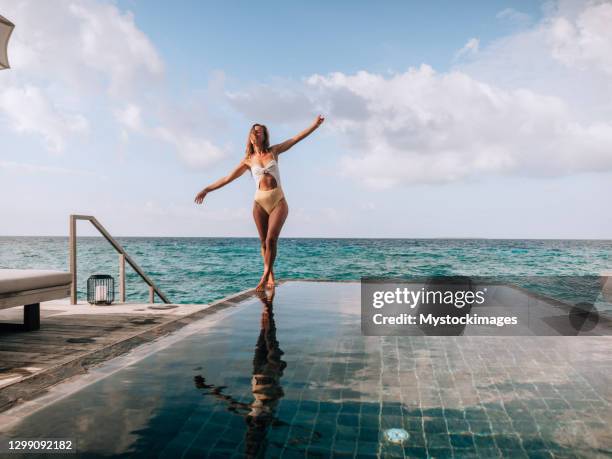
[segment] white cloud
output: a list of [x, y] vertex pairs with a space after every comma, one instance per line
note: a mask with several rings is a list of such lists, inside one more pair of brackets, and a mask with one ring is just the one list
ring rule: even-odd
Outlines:
[[167, 120], [162, 124], [147, 123], [143, 120], [141, 107], [130, 102], [124, 109], [115, 111], [115, 116], [119, 123], [126, 129], [125, 136], [130, 131], [144, 136], [150, 139], [164, 142], [175, 149], [180, 159], [189, 167], [196, 169], [202, 169], [225, 157], [226, 153], [225, 149], [219, 147], [200, 134], [201, 130], [206, 130], [206, 122], [202, 125], [192, 120], [201, 120], [193, 110], [182, 111], [176, 108], [165, 107]]
[[[373, 187], [388, 187], [400, 183], [418, 183], [449, 182], [491, 174], [558, 175], [612, 168], [612, 156], [608, 154], [612, 145], [612, 124], [603, 122], [582, 125], [575, 122], [569, 108], [561, 99], [537, 94], [524, 89], [506, 91], [480, 82], [460, 72], [437, 74], [427, 65], [390, 78], [363, 73], [351, 76], [337, 74], [329, 77], [312, 77], [310, 84], [327, 86], [331, 92], [336, 87], [350, 90], [368, 106], [369, 116], [365, 121], [342, 118], [330, 124], [347, 138], [351, 149], [357, 154], [346, 155], [342, 160], [343, 171]], [[329, 120], [338, 116], [331, 111]]]
[[[292, 100], [287, 91], [293, 89], [302, 100], [308, 101], [304, 108], [321, 107], [327, 116], [326, 129], [336, 134], [346, 148], [339, 171], [373, 188], [387, 188], [402, 184], [439, 183], [474, 180], [492, 175], [559, 176], [612, 170], [612, 83], [607, 73], [612, 63], [612, 53], [603, 52], [612, 44], [609, 29], [605, 28], [612, 5], [596, 3], [577, 5], [562, 3], [550, 9], [542, 21], [532, 27], [496, 41], [481, 49], [476, 39], [471, 40], [462, 49], [472, 54], [470, 61], [448, 72], [437, 73], [427, 64], [388, 76], [362, 71], [351, 75], [338, 72], [325, 75], [311, 75], [302, 86], [289, 85], [276, 93], [266, 87], [265, 98], [268, 107], [278, 107], [276, 118], [283, 119], [283, 100]], [[572, 25], [559, 33], [559, 24]]]
[[141, 108], [137, 105], [130, 103], [122, 109], [115, 110], [115, 115], [120, 124], [121, 124], [126, 128], [136, 132], [143, 132], [145, 128], [142, 118], [141, 112]]
[[225, 152], [207, 139], [194, 135], [187, 131], [183, 132], [179, 129], [169, 129], [165, 127], [157, 127], [154, 131], [155, 135], [160, 139], [174, 146], [177, 150], [182, 160], [189, 166], [196, 168], [203, 168], [221, 159], [225, 156]]
[[465, 55], [472, 55], [478, 53], [479, 47], [480, 42], [478, 38], [470, 38], [462, 48], [457, 51], [454, 57], [455, 61]]
[[583, 70], [598, 69], [612, 77], [612, 3], [592, 3], [575, 18], [569, 18], [561, 16], [554, 17], [542, 26], [546, 34], [554, 58], [569, 66], [577, 66]]
[[[214, 132], [215, 124], [209, 118], [194, 125], [189, 122], [181, 123], [166, 114], [181, 112], [184, 103], [164, 96], [164, 63], [154, 45], [144, 32], [138, 28], [131, 12], [120, 10], [115, 4], [89, 0], [59, 0], [55, 2], [42, 2], [27, 0], [17, 2], [0, 0], [0, 11], [16, 24], [9, 48], [12, 70], [0, 73], [0, 123], [5, 120], [9, 128], [20, 133], [41, 136], [47, 149], [53, 152], [59, 152], [67, 148], [75, 135], [81, 135], [91, 131], [96, 138], [106, 138], [114, 134], [126, 144], [129, 139], [129, 132], [142, 134], [155, 141], [163, 140], [176, 154], [179, 159], [190, 167], [201, 167], [221, 159], [223, 150], [207, 138], [207, 133]], [[103, 118], [110, 116], [116, 123], [117, 131], [109, 134], [108, 123]], [[143, 113], [158, 119], [154, 122], [144, 119]], [[153, 100], [148, 96], [151, 92], [157, 95]], [[126, 107], [125, 100], [132, 101]]]
[[83, 134], [89, 132], [89, 125], [87, 120], [82, 114], [72, 113], [59, 109], [40, 88], [27, 85], [23, 87], [8, 87], [0, 90], [0, 111], [12, 129], [19, 133], [34, 133], [43, 137], [46, 147], [53, 152], [61, 152], [65, 146], [65, 139], [75, 134]]
[[123, 95], [146, 83], [155, 81], [164, 74], [164, 65], [154, 46], [143, 32], [138, 29], [130, 12], [122, 12], [115, 5], [91, 0], [76, 1], [72, 0], [61, 0], [54, 2], [40, 2], [32, 0], [12, 1], [0, 0], [0, 10], [16, 24], [9, 50], [14, 74], [51, 85], [62, 84], [77, 92], [108, 91], [116, 95]]
[[[543, 20], [533, 26], [494, 41], [481, 48], [476, 58], [462, 63], [455, 68], [479, 80], [505, 89], [526, 88], [538, 93], [557, 96], [565, 101], [571, 108], [577, 120], [583, 123], [612, 119], [612, 105], [609, 101], [612, 96], [612, 79], [607, 71], [612, 65], [612, 38], [606, 24], [596, 21], [595, 17], [608, 18], [612, 4], [588, 2], [563, 2], [550, 3]], [[585, 37], [598, 37], [589, 39]]]

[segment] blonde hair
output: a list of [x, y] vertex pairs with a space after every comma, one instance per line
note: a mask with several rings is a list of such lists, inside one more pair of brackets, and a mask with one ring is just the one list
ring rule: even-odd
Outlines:
[[251, 128], [248, 135], [247, 139], [245, 157], [247, 159], [254, 153], [254, 149], [253, 145], [251, 141], [251, 135], [254, 133], [255, 127], [259, 126], [263, 128], [264, 133], [263, 146], [264, 151], [269, 150], [270, 144], [269, 139], [269, 135], [268, 130], [266, 126], [262, 124], [255, 123]]

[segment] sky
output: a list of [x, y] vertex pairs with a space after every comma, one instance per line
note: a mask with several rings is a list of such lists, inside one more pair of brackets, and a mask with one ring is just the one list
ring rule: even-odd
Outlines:
[[[202, 206], [192, 201], [199, 190], [230, 172], [243, 159], [248, 129], [256, 122], [268, 125], [272, 143], [282, 142], [309, 126], [319, 112], [327, 119], [317, 131], [280, 157], [282, 184], [290, 211], [281, 237], [315, 237], [612, 239], [612, 213], [607, 202], [612, 193], [612, 13], [611, 1], [522, 1], [254, 2], [53, 0], [49, 2], [0, 0], [0, 14], [17, 24], [8, 48], [11, 68], [0, 72], [0, 235], [67, 235], [69, 214], [94, 215], [114, 236], [257, 237], [252, 215], [254, 183], [249, 173], [207, 196]], [[98, 234], [84, 221], [77, 228], [80, 235]]]

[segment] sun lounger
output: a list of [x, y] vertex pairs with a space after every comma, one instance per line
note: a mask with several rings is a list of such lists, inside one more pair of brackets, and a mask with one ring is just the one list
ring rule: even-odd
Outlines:
[[70, 293], [71, 281], [71, 274], [67, 272], [46, 270], [14, 269], [0, 269], [0, 309], [4, 309], [19, 306], [24, 306], [24, 323], [19, 328], [29, 331], [40, 329], [40, 302], [68, 297]]

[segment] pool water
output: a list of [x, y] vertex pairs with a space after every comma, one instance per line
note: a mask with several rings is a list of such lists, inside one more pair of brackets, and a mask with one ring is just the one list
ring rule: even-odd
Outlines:
[[255, 297], [231, 307], [215, 325], [192, 334], [32, 414], [4, 433], [11, 437], [76, 439], [79, 457], [128, 457], [132, 458], [311, 457], [612, 457], [611, 411], [612, 373], [611, 337], [365, 337], [360, 334], [360, 283], [289, 282], [278, 287], [273, 301]]

